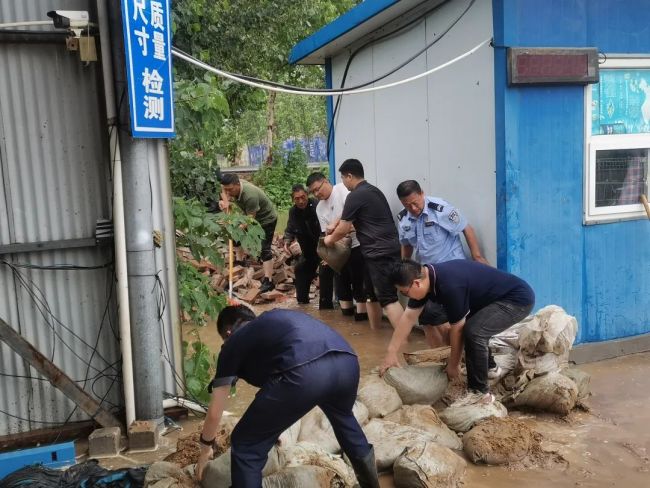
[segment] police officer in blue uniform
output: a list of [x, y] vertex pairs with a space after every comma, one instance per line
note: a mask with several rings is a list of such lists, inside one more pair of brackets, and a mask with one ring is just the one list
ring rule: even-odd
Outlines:
[[378, 488], [379, 484], [375, 465], [374, 452], [352, 411], [356, 398], [359, 379], [359, 364], [355, 353], [351, 347], [340, 335], [325, 324], [301, 312], [277, 309], [263, 313], [258, 317], [244, 305], [227, 306], [218, 316], [217, 328], [224, 341], [217, 363], [216, 375], [210, 386], [212, 396], [200, 439], [202, 445], [196, 476], [201, 479], [205, 465], [212, 455], [212, 446], [229, 391], [240, 378], [261, 389], [233, 431], [231, 437], [231, 464], [232, 484], [233, 488], [260, 488], [262, 484], [262, 470], [267, 460], [268, 452], [284, 431], [316, 406], [320, 407], [330, 422], [340, 446], [349, 458], [361, 487]]
[[[404, 208], [398, 215], [398, 226], [402, 258], [412, 258], [415, 251], [417, 261], [423, 264], [435, 264], [456, 259], [466, 259], [461, 240], [460, 233], [464, 235], [473, 260], [487, 264], [487, 260], [482, 256], [480, 246], [474, 230], [457, 208], [443, 199], [425, 195], [417, 181], [407, 180], [399, 184], [396, 189], [397, 195]], [[418, 320], [424, 327], [426, 340], [430, 347], [436, 347], [448, 344], [449, 325], [444, 308], [436, 302], [428, 302]]]

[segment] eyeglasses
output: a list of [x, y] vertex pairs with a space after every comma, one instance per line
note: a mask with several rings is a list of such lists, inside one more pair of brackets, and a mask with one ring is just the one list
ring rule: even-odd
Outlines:
[[309, 192], [313, 195], [314, 195], [320, 191], [322, 187], [325, 183], [325, 179], [324, 181], [323, 179], [318, 187], [319, 188], [314, 188]]

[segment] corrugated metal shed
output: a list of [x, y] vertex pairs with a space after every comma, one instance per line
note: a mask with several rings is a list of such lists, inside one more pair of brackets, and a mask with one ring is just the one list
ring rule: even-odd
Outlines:
[[[68, 52], [63, 44], [0, 43], [0, 246], [19, 243], [51, 243], [63, 240], [93, 238], [97, 219], [111, 218], [110, 165], [101, 88], [101, 67], [98, 63], [82, 64], [76, 52]], [[88, 270], [54, 270], [15, 268], [0, 263], [0, 315], [67, 374], [108, 407], [122, 405], [119, 346], [113, 271], [111, 267]], [[0, 344], [0, 436], [89, 418], [63, 395], [41, 378], [6, 346]], [[66, 264], [95, 266], [113, 262], [112, 247], [91, 246], [1, 255], [0, 259], [15, 265], [26, 263], [38, 266]], [[0, 22], [47, 20], [46, 12], [53, 9], [94, 10], [94, 2], [85, 0], [29, 1], [0, 0]], [[160, 184], [152, 184], [154, 211], [160, 216]], [[175, 393], [178, 389], [167, 364], [164, 389]], [[171, 337], [171, 317], [167, 309], [164, 323], [167, 337]], [[168, 274], [161, 263], [163, 285], [168, 289]]]

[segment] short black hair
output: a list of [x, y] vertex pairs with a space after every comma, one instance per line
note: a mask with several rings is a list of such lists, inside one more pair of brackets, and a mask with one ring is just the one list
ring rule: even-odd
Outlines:
[[410, 259], [402, 259], [401, 261], [397, 261], [392, 266], [389, 273], [389, 281], [395, 286], [399, 286], [403, 287], [408, 286], [416, 279], [422, 278], [422, 265]]
[[256, 318], [255, 314], [249, 307], [239, 304], [241, 305], [235, 305], [227, 306], [218, 314], [217, 323], [217, 329], [220, 336], [225, 337], [228, 330], [244, 322], [250, 321]]
[[238, 175], [234, 173], [225, 173], [227, 174], [223, 174], [222, 173], [220, 182], [222, 185], [239, 184], [240, 184], [240, 181]]
[[422, 190], [418, 182], [414, 180], [405, 180], [398, 185], [396, 191], [397, 195], [399, 199], [405, 198], [414, 193], [421, 194]]
[[314, 183], [318, 181], [321, 181], [327, 178], [325, 176], [322, 172], [312, 172], [308, 177], [306, 181], [306, 186], [309, 187]]
[[364, 178], [364, 171], [362, 163], [356, 159], [348, 159], [343, 162], [339, 168], [339, 172], [342, 174], [350, 174], [358, 178]]
[[294, 193], [302, 191], [303, 192], [307, 193], [303, 185], [298, 183], [292, 186], [291, 194], [293, 195]]

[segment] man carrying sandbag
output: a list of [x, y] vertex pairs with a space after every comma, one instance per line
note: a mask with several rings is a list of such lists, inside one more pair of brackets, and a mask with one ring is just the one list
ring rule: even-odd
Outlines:
[[[364, 280], [364, 262], [356, 232], [352, 229], [348, 235], [350, 242], [350, 253], [347, 260], [340, 269], [335, 279], [337, 296], [343, 315], [354, 315], [356, 321], [368, 320], [366, 309], [366, 294]], [[330, 234], [340, 221], [346, 199], [350, 192], [341, 182], [333, 186], [323, 173], [313, 172], [307, 179], [306, 183], [310, 191], [319, 201], [316, 211], [323, 236]]]
[[389, 367], [399, 366], [398, 353], [400, 346], [404, 343], [427, 301], [435, 301], [444, 307], [450, 324], [449, 335], [451, 350], [446, 373], [451, 380], [459, 377], [461, 354], [464, 345], [469, 392], [454, 405], [467, 405], [479, 403], [493, 403], [494, 397], [489, 391], [488, 380], [489, 338], [527, 317], [534, 304], [534, 292], [525, 281], [513, 275], [474, 261], [464, 260], [454, 260], [432, 265], [422, 265], [411, 260], [406, 259], [394, 265], [390, 275], [390, 280], [400, 292], [409, 297], [409, 302], [394, 332], [381, 368], [382, 375]]
[[215, 377], [209, 386], [212, 396], [200, 438], [201, 451], [196, 471], [199, 481], [208, 460], [212, 457], [212, 447], [230, 389], [240, 378], [261, 389], [234, 429], [231, 436], [231, 471], [233, 488], [259, 488], [262, 484], [262, 471], [271, 448], [283, 432], [316, 406], [320, 407], [330, 422], [340, 446], [349, 458], [361, 488], [379, 488], [374, 452], [352, 411], [356, 399], [359, 380], [359, 362], [351, 346], [336, 332], [325, 324], [304, 313], [289, 310], [275, 309], [256, 317], [252, 310], [242, 305], [227, 306], [218, 316], [217, 327], [224, 343], [219, 354]]

